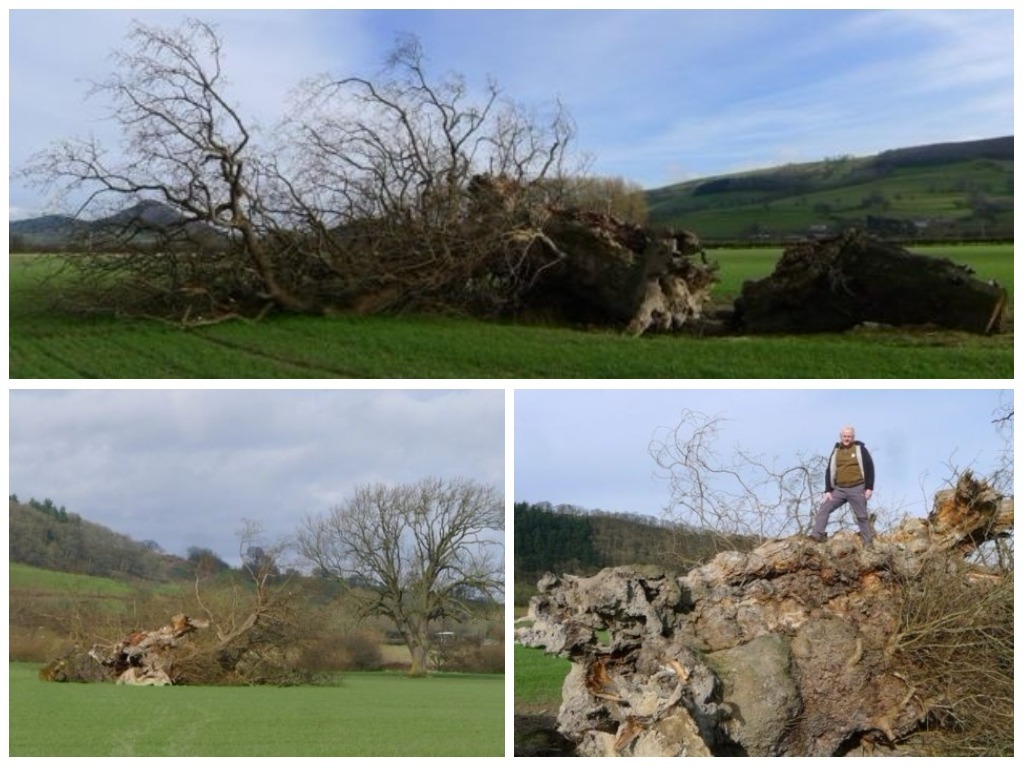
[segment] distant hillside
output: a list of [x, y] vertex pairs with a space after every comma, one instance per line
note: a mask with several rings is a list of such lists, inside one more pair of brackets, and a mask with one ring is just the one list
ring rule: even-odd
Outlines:
[[1013, 238], [1013, 136], [977, 141], [928, 145], [887, 151], [871, 157], [839, 156], [818, 161], [696, 180], [648, 191], [649, 220], [655, 225], [694, 229], [705, 241], [726, 240], [771, 241], [833, 233], [855, 226], [882, 236], [918, 239]]
[[[514, 567], [516, 584], [534, 583], [546, 572], [590, 575], [605, 567], [622, 565], [645, 564], [681, 570], [721, 549], [722, 539], [655, 518], [634, 514], [582, 509], [568, 505], [554, 506], [546, 502], [537, 503], [517, 502], [514, 506]], [[748, 544], [738, 539], [729, 543], [731, 548], [745, 550]]]
[[157, 237], [172, 235], [177, 242], [187, 243], [193, 247], [216, 247], [222, 243], [223, 237], [216, 229], [206, 224], [188, 220], [168, 205], [155, 201], [149, 200], [140, 202], [104, 218], [89, 221], [61, 215], [51, 215], [10, 222], [9, 233], [12, 252], [22, 251], [80, 249], [102, 250], [119, 247], [128, 242], [144, 246], [156, 241]]
[[[155, 581], [167, 581], [194, 576], [195, 562], [164, 553], [156, 542], [140, 542], [84, 519], [47, 499], [41, 502], [34, 499], [22, 504], [15, 496], [9, 500], [9, 561], [56, 571], [114, 578], [130, 577]], [[194, 553], [218, 568], [229, 567], [210, 552], [198, 550]]]

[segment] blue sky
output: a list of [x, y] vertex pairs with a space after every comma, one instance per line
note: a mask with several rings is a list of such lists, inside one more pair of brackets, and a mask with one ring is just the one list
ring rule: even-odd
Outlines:
[[[538, 107], [559, 97], [578, 123], [577, 149], [593, 156], [592, 172], [624, 177], [650, 188], [698, 177], [841, 155], [862, 155], [915, 144], [988, 138], [1013, 133], [1013, 15], [1011, 10], [754, 11], [442, 10], [408, 11], [369, 10], [285, 11], [248, 10], [196, 12], [218, 26], [225, 44], [226, 66], [236, 104], [266, 130], [274, 125], [289, 90], [305, 77], [327, 71], [342, 75], [375, 73], [399, 32], [418, 35], [435, 72], [458, 71], [479, 86], [492, 76], [510, 97]], [[55, 139], [94, 134], [114, 147], [101, 102], [84, 100], [88, 82], [110, 72], [109, 52], [121, 46], [132, 18], [170, 27], [180, 22], [185, 11], [14, 11], [9, 16], [9, 145], [12, 170]], [[8, 190], [11, 219], [32, 215], [47, 207], [47, 200], [15, 179]]]
[[155, 540], [168, 552], [184, 555], [190, 546], [208, 547], [230, 562], [237, 563], [238, 531], [246, 519], [261, 524], [270, 541], [293, 535], [305, 515], [323, 515], [349, 498], [357, 486], [370, 483], [405, 484], [429, 477], [461, 477], [505, 489], [504, 391], [498, 390], [221, 390], [93, 390], [15, 390], [10, 393], [9, 491], [23, 500], [48, 498], [89, 520], [140, 541]]
[[726, 420], [716, 446], [723, 457], [732, 456], [737, 446], [780, 467], [794, 466], [802, 456], [827, 455], [844, 425], [850, 424], [871, 452], [876, 466], [875, 508], [900, 512], [894, 518], [927, 516], [935, 490], [945, 487], [951, 466], [972, 467], [982, 475], [996, 466], [1004, 444], [991, 421], [1004, 397], [1012, 405], [1012, 392], [984, 389], [724, 389], [518, 390], [514, 402], [514, 501], [569, 503], [582, 508], [660, 516], [669, 501], [668, 485], [647, 450], [658, 428], [678, 426], [684, 408]]

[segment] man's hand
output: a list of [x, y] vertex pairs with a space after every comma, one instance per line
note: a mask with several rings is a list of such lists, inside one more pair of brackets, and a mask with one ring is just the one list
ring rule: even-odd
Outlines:
[[871, 497], [873, 493], [873, 489], [866, 489], [864, 494], [865, 496], [865, 500], [870, 500]]

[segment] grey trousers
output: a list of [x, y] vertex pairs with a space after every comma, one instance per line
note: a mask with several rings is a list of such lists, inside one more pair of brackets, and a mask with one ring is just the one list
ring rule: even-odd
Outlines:
[[867, 503], [864, 483], [849, 487], [835, 487], [831, 494], [831, 499], [823, 500], [814, 520], [812, 536], [824, 539], [826, 529], [831, 513], [848, 502], [854, 513], [863, 543], [867, 546], [871, 545], [874, 534], [867, 510]]

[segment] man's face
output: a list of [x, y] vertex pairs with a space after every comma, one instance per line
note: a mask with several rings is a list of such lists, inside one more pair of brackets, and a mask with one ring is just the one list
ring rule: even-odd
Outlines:
[[853, 430], [842, 430], [840, 434], [840, 441], [843, 446], [849, 446], [854, 442], [855, 436]]

